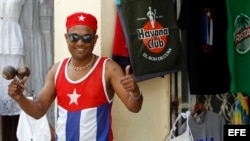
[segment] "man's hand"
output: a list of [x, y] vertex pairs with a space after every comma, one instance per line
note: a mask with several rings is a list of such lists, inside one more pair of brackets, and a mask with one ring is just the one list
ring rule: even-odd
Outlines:
[[23, 95], [24, 97], [23, 93], [26, 88], [24, 85], [28, 78], [26, 75], [22, 80], [19, 81], [17, 78], [14, 78], [8, 86], [8, 95], [15, 100], [19, 100]]
[[138, 86], [134, 78], [134, 77], [130, 72], [130, 67], [132, 66], [128, 65], [127, 65], [125, 69], [125, 76], [122, 77], [120, 81], [120, 82], [123, 86], [126, 91], [129, 92], [138, 92], [139, 90]]

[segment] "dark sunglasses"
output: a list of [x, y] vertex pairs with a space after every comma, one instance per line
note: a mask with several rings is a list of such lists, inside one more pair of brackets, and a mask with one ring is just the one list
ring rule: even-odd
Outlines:
[[80, 39], [85, 43], [90, 43], [92, 41], [93, 37], [91, 34], [86, 34], [82, 36], [79, 35], [75, 33], [70, 33], [72, 34], [68, 34], [69, 40], [74, 43], [78, 42]]

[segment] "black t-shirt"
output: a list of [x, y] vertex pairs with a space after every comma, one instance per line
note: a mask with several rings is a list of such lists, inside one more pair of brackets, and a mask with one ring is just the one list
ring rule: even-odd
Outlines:
[[186, 31], [186, 51], [188, 74], [190, 90], [190, 94], [205, 95], [210, 95], [224, 93], [229, 91], [230, 81], [227, 52], [227, 18], [226, 1], [224, 0], [216, 1], [218, 0], [184, 0], [182, 4], [181, 12], [179, 17], [178, 24], [181, 29]]

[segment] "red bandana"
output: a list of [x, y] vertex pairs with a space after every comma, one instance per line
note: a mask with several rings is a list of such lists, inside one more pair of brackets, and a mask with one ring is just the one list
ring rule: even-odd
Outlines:
[[73, 26], [78, 25], [84, 25], [88, 26], [94, 30], [96, 33], [97, 27], [97, 22], [96, 18], [92, 15], [87, 13], [81, 12], [75, 12], [77, 13], [73, 13], [73, 14], [68, 16], [67, 18], [66, 25], [67, 30]]

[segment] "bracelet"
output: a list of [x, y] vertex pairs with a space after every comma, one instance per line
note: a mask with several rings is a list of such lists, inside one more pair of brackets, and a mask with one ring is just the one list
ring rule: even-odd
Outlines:
[[138, 96], [134, 96], [131, 91], [129, 92], [130, 96], [133, 100], [138, 100], [142, 95], [142, 93], [140, 89], [140, 94]]

